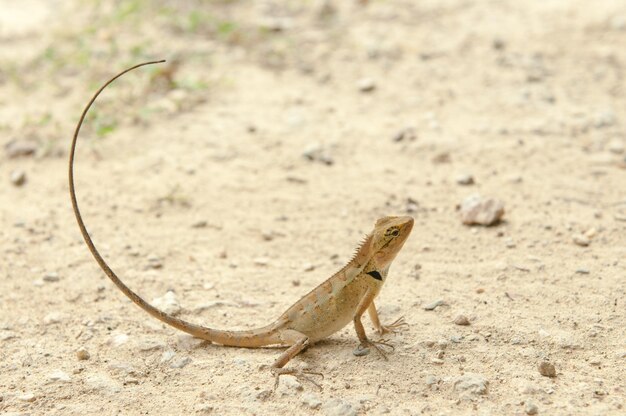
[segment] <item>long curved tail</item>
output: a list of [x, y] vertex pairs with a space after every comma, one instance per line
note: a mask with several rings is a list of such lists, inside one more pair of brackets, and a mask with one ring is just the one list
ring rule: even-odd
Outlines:
[[165, 62], [165, 60], [159, 60], [142, 63], [127, 69], [118, 74], [105, 83], [94, 95], [84, 109], [75, 130], [71, 146], [69, 160], [69, 189], [74, 213], [84, 240], [90, 251], [103, 271], [124, 294], [140, 307], [154, 317], [169, 325], [199, 338], [225, 345], [243, 347], [255, 347], [279, 343], [272, 325], [262, 328], [246, 331], [226, 331], [213, 329], [197, 325], [174, 317], [152, 306], [123, 283], [103, 258], [95, 246], [85, 225], [80, 212], [77, 201], [74, 182], [74, 164], [75, 150], [80, 129], [89, 110], [99, 95], [107, 86], [126, 73], [143, 66]]

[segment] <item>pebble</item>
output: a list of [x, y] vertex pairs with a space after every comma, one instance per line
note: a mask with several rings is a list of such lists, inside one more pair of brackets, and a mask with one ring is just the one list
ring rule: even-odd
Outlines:
[[361, 356], [365, 356], [369, 354], [370, 353], [370, 349], [369, 348], [358, 345], [353, 351], [353, 355], [356, 356], [360, 357]]
[[364, 92], [365, 93], [374, 91], [376, 89], [376, 85], [375, 81], [371, 78], [361, 78], [357, 83], [357, 87], [360, 92]]
[[414, 199], [409, 197], [410, 198], [407, 198], [405, 211], [410, 214], [410, 213], [414, 213], [418, 211], [419, 205], [418, 201]]
[[192, 223], [191, 227], [194, 228], [205, 228], [208, 226], [208, 222], [205, 220], [202, 220]]
[[594, 357], [589, 360], [589, 364], [593, 366], [601, 366], [602, 362], [602, 357], [598, 356], [597, 356], [595, 357]]
[[454, 320], [455, 325], [466, 326], [470, 325], [470, 322], [468, 318], [464, 315], [458, 315]]
[[144, 341], [137, 345], [137, 349], [142, 352], [146, 352], [153, 351], [163, 350], [166, 348], [166, 344], [160, 341]]
[[182, 308], [176, 297], [176, 295], [173, 291], [169, 291], [163, 296], [152, 300], [152, 305], [169, 315], [174, 315], [179, 314]]
[[70, 380], [70, 376], [66, 373], [59, 369], [57, 369], [48, 375], [48, 379], [51, 381], [69, 382]]
[[24, 140], [13, 140], [5, 145], [5, 150], [7, 157], [11, 159], [21, 157], [34, 155], [38, 147], [38, 143], [33, 140], [26, 139]]
[[451, 161], [451, 157], [449, 152], [442, 152], [437, 154], [432, 158], [432, 162], [435, 164], [439, 164], [450, 163]]
[[530, 401], [526, 401], [525, 403], [524, 410], [526, 414], [531, 415], [536, 415], [538, 412], [538, 407], [534, 403]]
[[163, 266], [162, 260], [157, 256], [153, 254], [152, 254], [147, 257], [148, 263], [147, 267], [153, 269], [161, 269]]
[[395, 142], [410, 141], [414, 141], [417, 137], [415, 129], [411, 127], [408, 127], [401, 130], [393, 136], [392, 140]]
[[483, 395], [487, 394], [489, 382], [484, 375], [476, 373], [467, 373], [462, 376], [458, 377], [454, 382], [454, 390], [460, 393], [464, 393], [470, 395]]
[[34, 402], [36, 399], [36, 395], [31, 392], [27, 392], [17, 397], [18, 399], [18, 400], [26, 402]]
[[90, 355], [86, 348], [82, 347], [76, 351], [76, 356], [79, 361], [83, 361], [88, 360], [90, 359]]
[[123, 333], [119, 333], [114, 335], [113, 336], [110, 340], [109, 343], [115, 347], [118, 347], [124, 344], [129, 340], [129, 336]]
[[205, 341], [187, 334], [179, 334], [177, 337], [177, 346], [182, 349], [187, 350], [192, 350], [197, 348], [204, 344]]
[[63, 319], [63, 314], [55, 311], [56, 312], [51, 312], [46, 315], [43, 319], [44, 324], [47, 325], [55, 324], [61, 322]]
[[626, 16], [620, 15], [616, 15], [618, 16], [613, 16], [610, 21], [610, 27], [615, 30], [626, 30]]
[[57, 272], [48, 272], [43, 276], [42, 280], [46, 282], [57, 282], [60, 280], [59, 276]]
[[172, 368], [180, 369], [191, 363], [192, 359], [189, 357], [180, 357], [176, 359], [171, 361], [170, 366]]
[[590, 239], [586, 236], [582, 234], [574, 234], [572, 238], [573, 242], [577, 245], [584, 247], [589, 246], [590, 242]]
[[167, 350], [167, 351], [162, 352], [160, 362], [163, 363], [170, 361], [176, 354], [173, 350]]
[[428, 375], [425, 380], [425, 384], [428, 386], [432, 387], [434, 385], [438, 385], [441, 380], [441, 378], [433, 375]]
[[272, 241], [275, 237], [276, 235], [274, 231], [272, 230], [265, 230], [261, 232], [262, 239], [265, 241]]
[[268, 265], [270, 261], [269, 258], [263, 257], [259, 257], [261, 258], [255, 258], [253, 261], [255, 265], [259, 266], [263, 266], [263, 267]]
[[441, 299], [440, 299], [433, 302], [427, 304], [423, 306], [423, 309], [427, 311], [431, 311], [436, 309], [436, 308], [445, 304], [445, 301]]
[[276, 32], [282, 32], [290, 29], [293, 27], [293, 23], [291, 19], [284, 17], [270, 17], [261, 20], [258, 25], [262, 29], [267, 31]]
[[0, 333], [0, 341], [6, 341], [12, 339], [17, 338], [17, 334], [15, 332], [8, 330], [1, 330]]
[[326, 416], [357, 416], [357, 411], [353, 405], [346, 401], [336, 398], [334, 398], [322, 404], [321, 408]]
[[27, 179], [26, 173], [22, 170], [15, 170], [11, 172], [10, 176], [10, 180], [13, 185], [17, 187], [20, 187], [26, 183]]
[[556, 371], [555, 366], [551, 363], [546, 361], [542, 361], [538, 366], [538, 370], [541, 375], [547, 377], [556, 377]]
[[613, 153], [616, 154], [620, 154], [624, 153], [625, 149], [624, 142], [621, 140], [617, 139], [610, 141], [607, 146], [608, 150]]
[[460, 210], [462, 223], [466, 225], [478, 225], [489, 226], [497, 224], [501, 219], [505, 213], [503, 201], [493, 198], [483, 198], [477, 194], [473, 194], [464, 199], [461, 205]]
[[464, 338], [462, 335], [453, 335], [450, 337], [450, 341], [454, 343], [461, 343]]
[[575, 273], [580, 274], [590, 274], [590, 270], [586, 268], [578, 268], [575, 272]]
[[303, 267], [303, 271], [308, 272], [315, 270], [315, 265], [314, 265], [310, 263], [305, 263]]
[[304, 158], [310, 161], [320, 162], [321, 163], [329, 166], [334, 164], [334, 160], [331, 155], [328, 149], [324, 147], [318, 142], [314, 142], [306, 146], [302, 154]]
[[314, 393], [310, 392], [306, 393], [304, 393], [301, 398], [303, 404], [311, 409], [319, 409], [322, 404], [322, 401], [318, 395]]
[[304, 389], [301, 383], [294, 377], [282, 377], [279, 387], [283, 395], [292, 395], [299, 391], [303, 391]]
[[115, 394], [121, 392], [121, 384], [107, 375], [98, 373], [88, 375], [85, 379], [86, 384], [92, 388], [98, 391], [105, 392], [109, 394]]
[[475, 183], [474, 177], [470, 174], [465, 173], [467, 174], [461, 174], [456, 177], [456, 183], [463, 186], [472, 185]]

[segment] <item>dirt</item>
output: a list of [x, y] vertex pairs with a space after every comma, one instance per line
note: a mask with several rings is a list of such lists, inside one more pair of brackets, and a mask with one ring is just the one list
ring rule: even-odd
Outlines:
[[[609, 415], [626, 413], [626, 131], [626, 7], [622, 1], [452, 1], [288, 2], [27, 1], [20, 7], [0, 0], [0, 332], [0, 414], [229, 414], [426, 415], [487, 414]], [[86, 123], [77, 154], [77, 194], [88, 226], [103, 255], [128, 284], [148, 300], [178, 301], [182, 318], [217, 328], [241, 329], [264, 325], [340, 267], [379, 216], [412, 214], [416, 222], [413, 233], [395, 262], [377, 303], [384, 323], [404, 316], [410, 328], [389, 338], [396, 348], [387, 362], [375, 354], [355, 357], [356, 337], [351, 326], [312, 347], [288, 365], [323, 373], [322, 390], [285, 376], [275, 393], [268, 368], [281, 350], [228, 348], [197, 342], [157, 322], [128, 301], [103, 275], [82, 241], [70, 208], [66, 167], [70, 137], [81, 110], [94, 90], [114, 73], [140, 61], [165, 58], [169, 63], [130, 73], [104, 93]], [[457, 206], [474, 193], [503, 201], [503, 220], [490, 227], [462, 225]], [[33, 150], [13, 156], [10, 147]]]

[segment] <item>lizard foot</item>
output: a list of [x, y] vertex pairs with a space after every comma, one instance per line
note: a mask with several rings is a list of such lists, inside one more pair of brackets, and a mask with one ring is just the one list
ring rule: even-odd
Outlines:
[[379, 335], [383, 335], [389, 333], [396, 333], [401, 332], [409, 328], [409, 324], [405, 320], [404, 315], [392, 323], [388, 325], [382, 325], [378, 331]]
[[387, 339], [383, 339], [376, 341], [368, 340], [362, 341], [352, 353], [356, 356], [361, 356], [368, 355], [370, 351], [370, 346], [374, 348], [377, 352], [383, 359], [388, 360], [387, 353], [384, 348], [389, 348], [392, 352], [395, 350], [394, 346], [389, 343]]
[[272, 373], [275, 377], [274, 391], [276, 390], [279, 384], [280, 377], [284, 375], [290, 375], [295, 377], [298, 381], [303, 382], [305, 381], [310, 383], [317, 387], [320, 391], [323, 387], [309, 376], [319, 376], [323, 381], [324, 377], [323, 373], [314, 372], [306, 370], [288, 369], [282, 368], [272, 368]]

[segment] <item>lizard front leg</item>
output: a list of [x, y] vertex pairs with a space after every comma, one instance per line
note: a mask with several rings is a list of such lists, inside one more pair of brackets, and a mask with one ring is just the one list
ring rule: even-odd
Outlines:
[[323, 378], [323, 374], [304, 370], [290, 369], [283, 368], [289, 361], [309, 346], [309, 337], [302, 333], [294, 330], [285, 330], [280, 332], [279, 337], [283, 344], [290, 345], [288, 349], [279, 356], [272, 366], [272, 373], [275, 377], [274, 390], [278, 387], [280, 376], [285, 375], [292, 375], [298, 379], [307, 381], [313, 384], [320, 389], [322, 389], [320, 385], [309, 377], [309, 375], [317, 375]]
[[371, 304], [372, 306], [375, 295], [372, 290], [368, 290], [359, 303], [356, 310], [354, 318], [354, 324], [358, 339], [361, 343], [353, 352], [354, 355], [360, 356], [369, 354], [369, 346], [374, 347], [379, 354], [387, 361], [387, 357], [385, 352], [381, 346], [384, 346], [393, 349], [393, 346], [387, 343], [386, 340], [373, 341], [368, 339], [363, 325], [361, 321], [362, 316]]
[[368, 308], [369, 316], [376, 330], [381, 336], [390, 333], [395, 333], [408, 328], [408, 324], [404, 319], [404, 317], [401, 317], [392, 323], [388, 325], [382, 325], [380, 321], [374, 301], [372, 300]]

